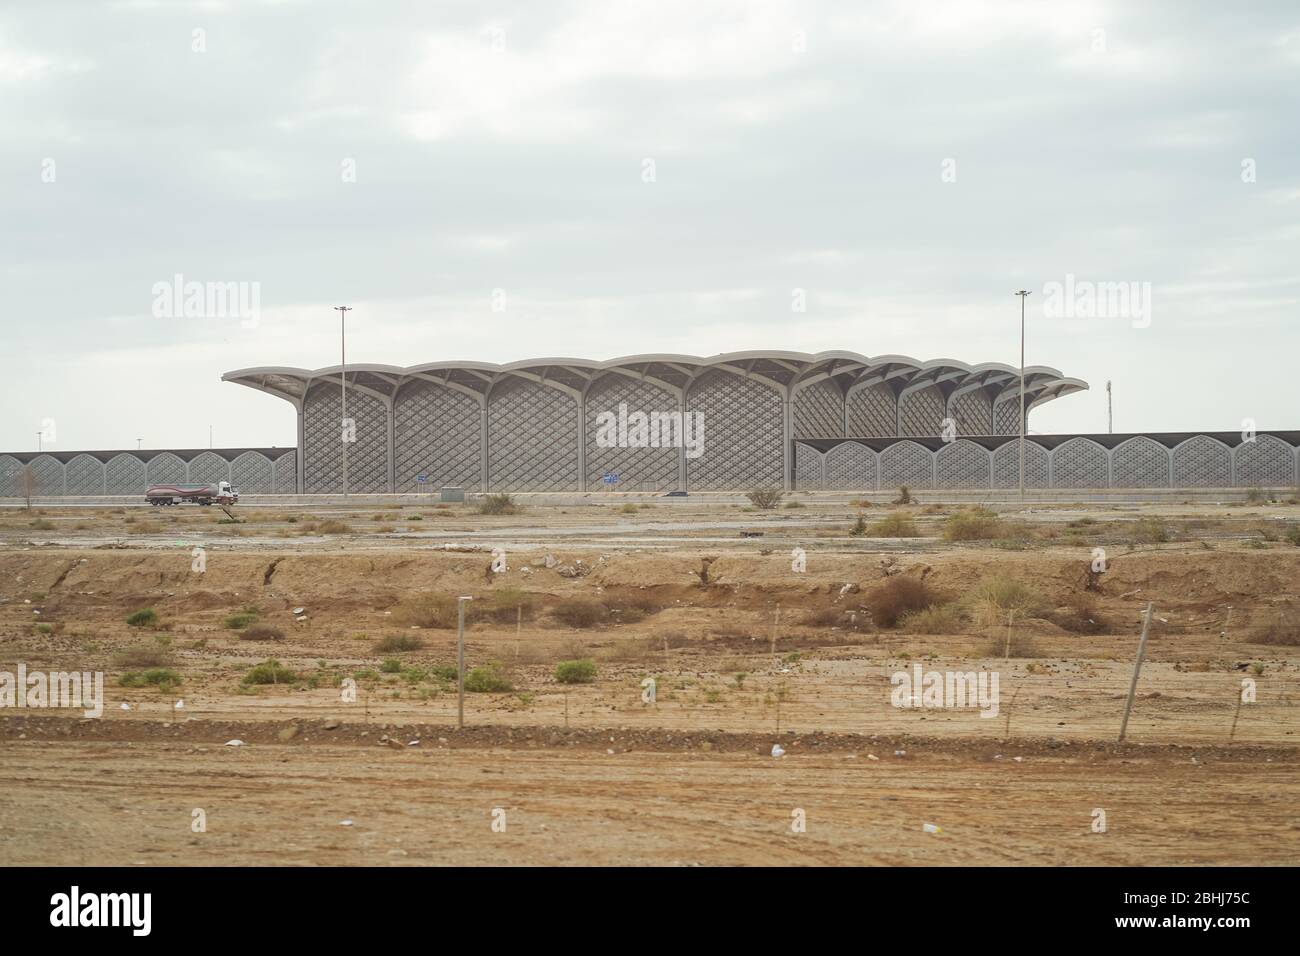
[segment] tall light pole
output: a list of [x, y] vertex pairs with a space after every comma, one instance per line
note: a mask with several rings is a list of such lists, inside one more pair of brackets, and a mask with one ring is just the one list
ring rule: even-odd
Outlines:
[[43, 435], [42, 431], [37, 431], [38, 443], [38, 453], [42, 451], [43, 449], [42, 443]]
[[1113, 432], [1113, 418], [1112, 395], [1112, 384], [1110, 380], [1107, 380], [1106, 387], [1108, 415], [1108, 434]]
[[346, 363], [345, 326], [346, 312], [353, 309], [346, 306], [339, 306], [334, 309], [340, 312], [341, 348], [341, 429], [340, 436], [342, 440], [342, 469], [343, 497], [348, 497], [348, 445], [346, 429]]
[[1025, 498], [1025, 446], [1026, 436], [1025, 403], [1025, 306], [1026, 297], [1032, 292], [1026, 290], [1019, 290], [1015, 294], [1021, 298], [1020, 355], [1020, 415], [1019, 432], [1020, 436], [1019, 449], [1019, 488], [1021, 500]]

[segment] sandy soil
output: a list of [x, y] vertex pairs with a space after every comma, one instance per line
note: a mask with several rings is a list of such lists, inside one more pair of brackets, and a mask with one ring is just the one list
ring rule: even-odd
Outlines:
[[[1003, 515], [1008, 540], [947, 543], [940, 536], [949, 508], [910, 509], [919, 538], [849, 537], [854, 509], [813, 503], [797, 512], [753, 513], [729, 506], [640, 509], [531, 507], [523, 516], [483, 517], [464, 509], [247, 509], [232, 526], [195, 507], [157, 514], [70, 508], [0, 514], [0, 669], [104, 670], [107, 707], [97, 722], [54, 711], [0, 710], [0, 863], [605, 863], [618, 864], [905, 863], [1296, 864], [1300, 845], [1294, 808], [1300, 784], [1300, 649], [1285, 638], [1300, 615], [1300, 551], [1286, 536], [1300, 517], [1297, 506], [1160, 508], [1166, 542], [1138, 540], [1147, 512], [1129, 506], [1041, 508]], [[499, 610], [467, 631], [467, 666], [497, 663], [513, 690], [466, 695], [467, 732], [456, 732], [456, 685], [431, 674], [455, 661], [455, 630], [410, 624], [413, 601], [463, 593]], [[901, 709], [891, 704], [891, 675], [922, 670], [997, 672], [1001, 691], [996, 717], [968, 708]], [[898, 575], [919, 580], [964, 612], [951, 634], [880, 626], [870, 612], [872, 591]], [[992, 578], [1023, 582], [1038, 598], [1034, 613], [1006, 627], [980, 616], [970, 596]], [[1114, 747], [1145, 602], [1155, 603], [1155, 621], [1125, 746]], [[121, 686], [124, 648], [147, 649], [180, 682], [174, 686]], [[240, 680], [267, 657], [295, 671], [292, 683], [253, 688]], [[558, 684], [555, 663], [581, 656], [598, 665], [593, 684]], [[603, 604], [600, 623], [578, 628], [557, 618], [565, 600]], [[242, 610], [283, 633], [279, 640], [248, 640], [226, 620]], [[1109, 569], [1089, 592], [1087, 569], [1097, 546], [1106, 549]], [[375, 642], [398, 634], [418, 638], [419, 649], [383, 653]], [[142, 606], [156, 609], [159, 624], [132, 629], [124, 619]], [[504, 548], [509, 571], [490, 572], [491, 548]], [[1090, 833], [1094, 808], [1107, 811], [1108, 833]], [[792, 547], [807, 550], [807, 572], [791, 571]], [[207, 812], [207, 833], [190, 832], [192, 809]], [[1242, 680], [1253, 681], [1258, 699], [1239, 707]], [[807, 832], [790, 832], [793, 809], [806, 811]], [[341, 697], [343, 678], [356, 680], [356, 702]], [[506, 833], [491, 830], [496, 807], [505, 809]], [[657, 681], [652, 705], [641, 696], [645, 678]], [[194, 546], [204, 547], [204, 572], [193, 571]], [[327, 519], [349, 527], [320, 534]], [[531, 607], [521, 621], [510, 602]]]

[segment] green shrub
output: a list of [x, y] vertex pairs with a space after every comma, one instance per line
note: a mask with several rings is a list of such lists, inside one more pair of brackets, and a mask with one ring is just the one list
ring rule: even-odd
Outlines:
[[590, 659], [562, 661], [557, 664], [555, 671], [555, 679], [560, 683], [567, 684], [590, 683], [595, 680], [597, 669], [596, 664]]
[[267, 685], [290, 684], [298, 681], [298, 676], [295, 672], [281, 664], [278, 660], [269, 659], [251, 668], [240, 683], [247, 685]]
[[53, 625], [43, 622], [35, 625], [34, 629], [36, 633], [44, 635], [49, 635], [53, 633], [54, 629]]
[[470, 669], [465, 676], [464, 684], [466, 691], [479, 693], [506, 692], [513, 690], [513, 685], [498, 663], [491, 663]]
[[226, 617], [223, 622], [223, 626], [228, 629], [242, 629], [255, 622], [257, 618], [256, 612], [242, 611]]
[[383, 673], [393, 674], [402, 672], [402, 664], [400, 660], [394, 659], [387, 659], [380, 664], [380, 671]]
[[446, 665], [435, 665], [429, 669], [429, 674], [434, 677], [445, 681], [454, 682], [458, 680], [459, 671], [455, 665], [444, 664]]
[[126, 619], [126, 623], [130, 626], [135, 627], [147, 627], [156, 625], [159, 619], [155, 610], [151, 608], [144, 608], [134, 612]]
[[119, 685], [125, 687], [133, 687], [156, 686], [161, 690], [166, 691], [182, 683], [181, 676], [172, 670], [163, 668], [157, 668], [139, 672], [127, 672], [122, 674], [119, 679]]

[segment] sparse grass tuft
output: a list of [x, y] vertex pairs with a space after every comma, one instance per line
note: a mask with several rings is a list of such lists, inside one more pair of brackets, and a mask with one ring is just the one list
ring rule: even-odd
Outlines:
[[159, 619], [155, 610], [151, 608], [144, 608], [134, 612], [126, 619], [126, 623], [130, 626], [135, 627], [148, 627], [156, 625]]
[[165, 647], [141, 645], [122, 649], [112, 655], [112, 662], [116, 667], [136, 669], [167, 666], [172, 660], [169, 652]]
[[932, 605], [926, 608], [906, 614], [901, 621], [903, 629], [913, 634], [948, 635], [961, 633], [963, 629], [963, 622], [960, 608], [955, 605]]
[[781, 489], [770, 486], [765, 486], [750, 491], [745, 495], [754, 507], [763, 510], [769, 510], [777, 507], [785, 494]]
[[981, 508], [974, 508], [953, 513], [945, 520], [943, 534], [946, 541], [992, 540], [1001, 537], [1001, 523], [994, 512]]

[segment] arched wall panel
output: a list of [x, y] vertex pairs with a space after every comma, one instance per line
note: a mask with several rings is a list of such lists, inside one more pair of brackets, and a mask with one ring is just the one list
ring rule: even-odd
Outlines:
[[983, 488], [991, 486], [992, 476], [990, 454], [985, 448], [971, 441], [959, 439], [940, 448], [935, 454], [936, 485], [940, 488]]
[[1170, 462], [1168, 449], [1149, 438], [1140, 436], [1125, 441], [1111, 451], [1111, 486], [1119, 488], [1168, 487]]
[[835, 446], [826, 453], [826, 487], [832, 490], [851, 490], [874, 491], [877, 483], [877, 454], [871, 449], [856, 442], [845, 442]]
[[[481, 456], [482, 406], [474, 396], [431, 382], [419, 380], [402, 385], [394, 400], [395, 457], [395, 490], [402, 492], [435, 489], [445, 485], [478, 490], [482, 482]], [[423, 490], [415, 479], [418, 474], [426, 474], [428, 479]]]
[[107, 495], [144, 495], [149, 482], [146, 463], [134, 454], [121, 453], [110, 459], [106, 465]]
[[1204, 435], [1198, 435], [1183, 442], [1174, 448], [1172, 453], [1173, 485], [1177, 487], [1231, 487], [1233, 482], [1232, 452], [1227, 446], [1215, 439]]
[[923, 446], [911, 441], [901, 441], [889, 446], [879, 454], [879, 484], [882, 490], [906, 485], [911, 489], [930, 489], [934, 487], [934, 455]]
[[[335, 383], [323, 383], [309, 389], [304, 402], [304, 431], [305, 493], [337, 493], [342, 490], [343, 440], [340, 387]], [[347, 395], [347, 416], [355, 423], [355, 441], [348, 443], [348, 491], [358, 493], [375, 493], [388, 491], [388, 411], [383, 401], [365, 392], [349, 387]]]
[[886, 384], [879, 384], [854, 390], [846, 399], [849, 437], [897, 437], [897, 404], [894, 392]]
[[0, 457], [0, 496], [6, 497], [19, 495], [19, 476], [23, 467], [21, 461], [11, 456], [5, 455]]
[[182, 484], [188, 482], [188, 470], [185, 462], [178, 456], [170, 452], [163, 452], [151, 458], [147, 463], [147, 480], [149, 485], [160, 484]]
[[494, 492], [575, 490], [579, 487], [577, 402], [572, 396], [554, 387], [519, 378], [510, 378], [495, 387], [489, 397], [489, 487]]
[[230, 465], [231, 481], [232, 487], [242, 495], [255, 494], [269, 494], [275, 491], [274, 482], [273, 465], [265, 455], [255, 451], [247, 451], [237, 456]]
[[1109, 488], [1109, 457], [1105, 448], [1090, 439], [1076, 437], [1057, 447], [1051, 455], [1051, 482], [1053, 487], [1090, 488]]
[[230, 463], [220, 455], [211, 450], [196, 456], [190, 461], [188, 467], [188, 481], [198, 484], [225, 481], [230, 481]]
[[899, 436], [938, 438], [942, 436], [945, 404], [942, 392], [935, 386], [930, 386], [902, 395], [899, 404]]
[[[636, 379], [617, 373], [606, 373], [591, 384], [585, 398], [585, 457], [588, 489], [600, 489], [605, 474], [617, 474], [619, 479], [614, 490], [675, 490], [680, 484], [679, 465], [682, 452], [678, 446], [686, 437], [680, 426], [679, 400], [675, 394], [645, 379]], [[611, 416], [615, 426], [612, 433], [601, 424], [609, 419], [601, 416]], [[621, 413], [626, 424], [625, 430], [618, 427]]]
[[845, 403], [839, 389], [830, 382], [823, 380], [801, 388], [794, 395], [793, 406], [794, 438], [815, 438], [844, 437], [844, 423]]
[[702, 412], [705, 438], [701, 456], [687, 460], [689, 487], [696, 490], [751, 488], [762, 486], [783, 486], [783, 458], [784, 430], [782, 400], [778, 392], [762, 383], [720, 370], [709, 370], [694, 383], [687, 394], [687, 410]]
[[[993, 486], [997, 488], [1018, 488], [1020, 479], [1020, 440], [1017, 438], [998, 447], [993, 454]], [[1025, 488], [1045, 488], [1049, 486], [1049, 454], [1046, 449], [1028, 439], [1025, 443]]]
[[93, 456], [88, 454], [79, 454], [68, 461], [66, 468], [67, 494], [74, 496], [91, 496], [105, 494], [105, 465]]
[[825, 487], [824, 470], [824, 456], [813, 447], [795, 442], [795, 488], [801, 490], [820, 490]]
[[1243, 486], [1275, 487], [1294, 486], [1296, 482], [1294, 449], [1272, 435], [1255, 435], [1252, 441], [1243, 442], [1237, 446], [1235, 453], [1237, 484]]
[[274, 484], [276, 494], [298, 494], [297, 479], [297, 452], [288, 452], [276, 458], [274, 465]]

